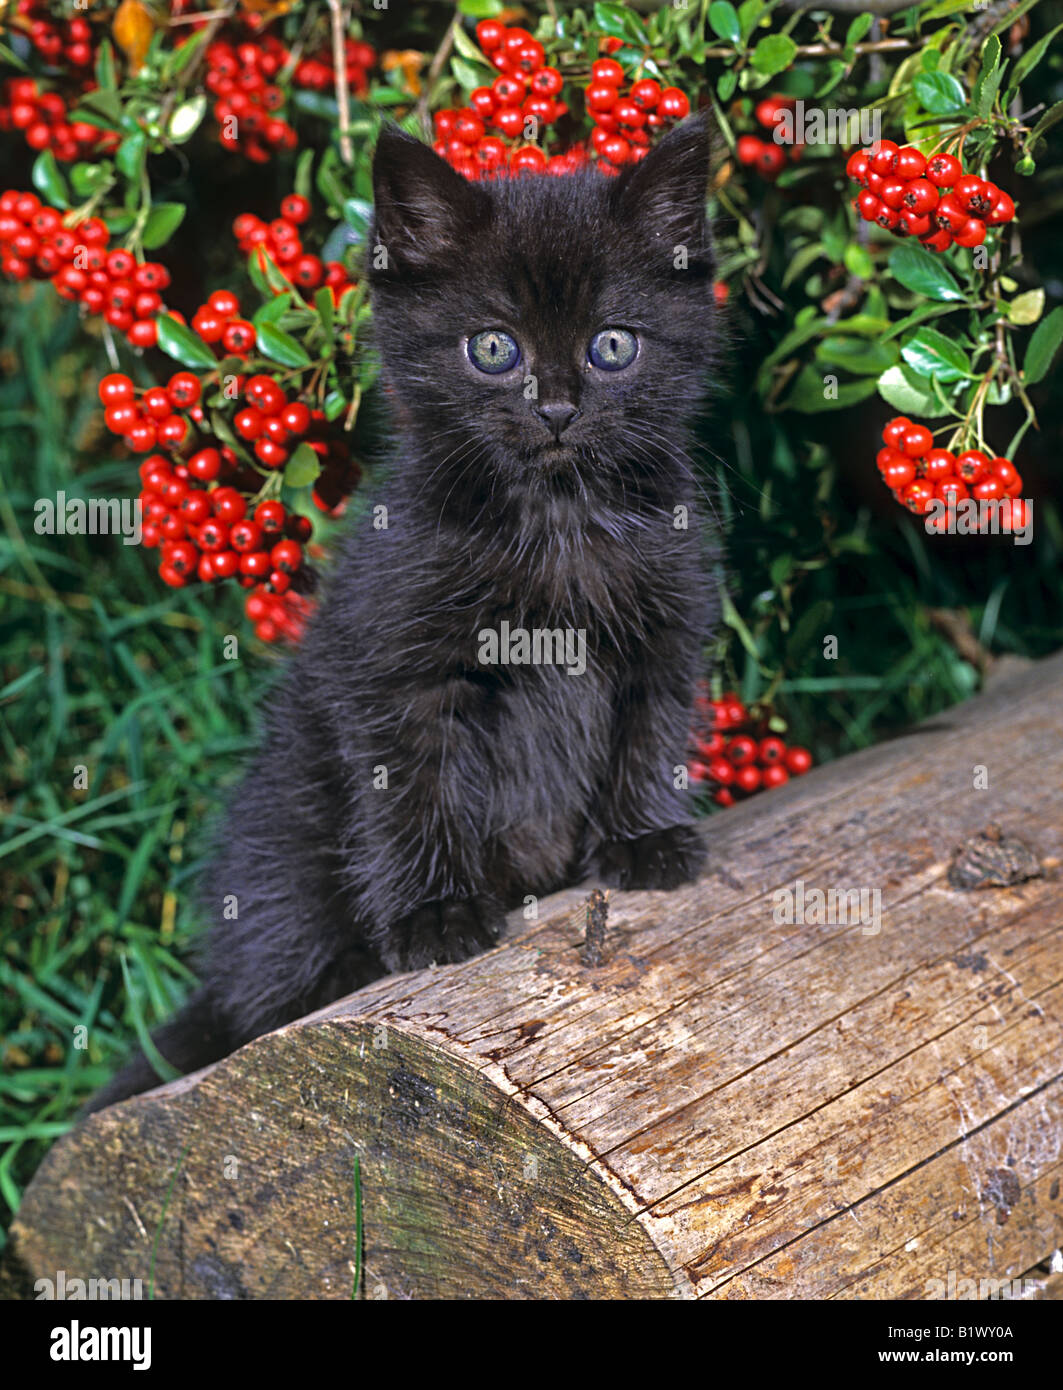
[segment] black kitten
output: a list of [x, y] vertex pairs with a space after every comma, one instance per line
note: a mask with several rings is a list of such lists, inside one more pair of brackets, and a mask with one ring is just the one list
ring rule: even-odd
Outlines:
[[[342, 996], [383, 973], [460, 960], [494, 943], [506, 909], [593, 872], [618, 887], [671, 888], [695, 876], [704, 856], [681, 778], [700, 652], [715, 616], [704, 577], [687, 430], [702, 400], [716, 340], [711, 253], [704, 214], [710, 139], [700, 119], [674, 130], [644, 160], [613, 180], [594, 173], [470, 184], [421, 143], [392, 129], [381, 134], [374, 167], [376, 219], [370, 254], [375, 327], [399, 440], [390, 485], [349, 542], [282, 687], [271, 695], [265, 744], [234, 797], [201, 904], [212, 925], [201, 989], [156, 1039], [163, 1056], [184, 1071], [206, 1065], [258, 1035]], [[94, 1109], [157, 1084], [152, 1067], [140, 1056], [92, 1101]]]

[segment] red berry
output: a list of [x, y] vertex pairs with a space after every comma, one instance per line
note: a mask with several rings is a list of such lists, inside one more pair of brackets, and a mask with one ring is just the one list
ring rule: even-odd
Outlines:
[[918, 515], [926, 512], [934, 498], [934, 486], [924, 479], [916, 479], [903, 490], [900, 499], [907, 508]]
[[657, 113], [669, 120], [680, 120], [687, 116], [691, 110], [689, 98], [680, 90], [674, 87], [667, 87], [662, 91], [657, 108]]
[[287, 513], [284, 504], [275, 500], [266, 500], [257, 505], [254, 515], [254, 519], [266, 533], [278, 533], [283, 530]]
[[201, 395], [201, 385], [199, 380], [192, 372], [182, 371], [173, 375], [167, 384], [166, 391], [172, 406], [176, 408], [187, 408], [197, 403]]
[[133, 383], [129, 377], [123, 374], [110, 374], [103, 377], [99, 384], [98, 393], [101, 402], [106, 405], [111, 405], [133, 400], [135, 395]]
[[958, 159], [948, 154], [939, 154], [933, 156], [927, 161], [926, 176], [937, 188], [952, 188], [962, 173], [962, 165]]
[[1005, 192], [1000, 192], [997, 200], [985, 218], [987, 225], [1001, 225], [1013, 219], [1015, 215], [1015, 205], [1011, 197]]
[[803, 775], [811, 768], [813, 760], [809, 751], [802, 747], [792, 746], [787, 751], [785, 757], [785, 764], [789, 772], [794, 775]]
[[617, 87], [624, 81], [624, 71], [621, 65], [612, 58], [594, 60], [591, 67], [591, 77], [593, 82], [607, 84]]
[[953, 239], [957, 245], [966, 248], [973, 248], [984, 243], [986, 235], [986, 227], [984, 222], [977, 217], [973, 216], [968, 218], [960, 230], [953, 232]]
[[281, 213], [283, 218], [293, 224], [300, 225], [307, 221], [311, 214], [311, 205], [308, 199], [296, 193], [291, 193], [284, 198], [281, 203]]
[[737, 789], [746, 794], [751, 794], [759, 790], [762, 784], [762, 774], [760, 769], [751, 763], [738, 767], [735, 774], [734, 785]]
[[931, 433], [925, 426], [917, 425], [911, 425], [905, 431], [901, 448], [904, 454], [911, 458], [920, 458], [932, 447], [933, 441]]
[[302, 548], [296, 541], [286, 539], [279, 542], [272, 547], [270, 554], [274, 567], [284, 573], [293, 573], [301, 566], [303, 557]]
[[911, 147], [902, 147], [898, 153], [897, 162], [894, 171], [897, 177], [907, 181], [918, 180], [924, 176], [927, 165], [927, 161], [920, 151]]
[[630, 93], [630, 99], [645, 111], [652, 111], [658, 106], [662, 93], [662, 89], [659, 83], [652, 79], [643, 79], [633, 84]]
[[986, 471], [989, 463], [987, 456], [979, 450], [967, 450], [958, 455], [955, 462], [955, 473], [969, 485], [976, 483], [982, 478]]
[[785, 766], [780, 763], [773, 763], [761, 769], [761, 786], [767, 789], [782, 785], [789, 781], [789, 774]]
[[921, 471], [923, 476], [931, 483], [937, 484], [954, 475], [956, 466], [956, 461], [952, 453], [943, 449], [930, 449], [923, 458]]
[[303, 434], [309, 429], [311, 422], [311, 414], [309, 408], [301, 402], [295, 401], [287, 404], [279, 413], [279, 418], [285, 429], [292, 434], [299, 435]]
[[249, 441], [254, 441], [261, 437], [265, 429], [266, 419], [262, 412], [251, 406], [238, 412], [234, 418], [233, 425], [235, 431], [240, 437]]
[[234, 319], [225, 327], [222, 337], [222, 344], [226, 351], [241, 356], [249, 353], [255, 345], [256, 339], [256, 330], [251, 322], [240, 319]]
[[757, 760], [762, 764], [778, 763], [784, 759], [786, 747], [783, 741], [776, 737], [769, 737], [760, 741], [757, 751]]
[[171, 402], [166, 390], [160, 387], [153, 387], [144, 393], [141, 404], [143, 409], [155, 420], [162, 420], [168, 417], [172, 412]]
[[871, 168], [877, 173], [883, 176], [890, 175], [895, 171], [899, 154], [899, 148], [895, 143], [889, 140], [881, 140], [872, 150], [870, 160]]
[[757, 744], [753, 739], [743, 735], [738, 735], [730, 740], [726, 750], [726, 756], [734, 766], [741, 766], [753, 761], [757, 753]]
[[217, 478], [221, 470], [221, 457], [217, 449], [207, 448], [197, 452], [189, 458], [187, 465], [189, 474], [199, 481], [208, 482]]
[[242, 520], [246, 514], [246, 500], [235, 487], [226, 486], [215, 489], [211, 496], [215, 517], [229, 524]]

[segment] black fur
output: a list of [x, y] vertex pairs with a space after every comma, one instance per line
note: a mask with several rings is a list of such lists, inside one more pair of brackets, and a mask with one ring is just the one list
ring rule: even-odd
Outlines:
[[[507, 908], [594, 872], [619, 887], [673, 887], [697, 874], [703, 851], [675, 771], [684, 762], [699, 655], [715, 617], [706, 582], [687, 430], [703, 399], [716, 345], [711, 253], [704, 214], [710, 139], [696, 119], [674, 130], [644, 161], [613, 180], [595, 173], [468, 184], [422, 144], [392, 129], [382, 133], [375, 162], [375, 241], [388, 255], [371, 273], [375, 328], [398, 435], [384, 530], [365, 517], [346, 547], [284, 683], [270, 695], [265, 744], [235, 796], [201, 903], [211, 930], [200, 992], [158, 1036], [160, 1050], [184, 1070], [205, 1065], [259, 1034], [340, 997], [380, 974], [462, 959], [494, 943]], [[478, 634], [505, 621], [524, 629], [586, 628], [587, 672], [576, 676], [557, 666], [480, 665]], [[509, 330], [525, 354], [515, 371], [490, 377], [467, 362], [464, 338], [489, 327]], [[604, 326], [626, 326], [641, 339], [637, 361], [613, 374], [588, 365], [587, 342]], [[141, 1057], [93, 1100], [93, 1109], [153, 1085], [155, 1075]], [[581, 412], [558, 440], [536, 408], [561, 402]], [[676, 528], [675, 507], [689, 508], [689, 529]], [[527, 375], [537, 377], [538, 399], [527, 399]], [[373, 786], [380, 767], [387, 769], [388, 789]]]

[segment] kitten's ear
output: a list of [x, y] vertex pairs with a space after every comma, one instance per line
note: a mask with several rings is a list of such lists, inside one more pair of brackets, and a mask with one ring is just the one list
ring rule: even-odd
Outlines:
[[424, 143], [393, 126], [385, 125], [380, 132], [373, 163], [375, 245], [378, 253], [370, 261], [378, 271], [410, 269], [418, 271], [452, 258], [455, 252], [470, 242], [472, 232], [486, 221], [490, 213], [489, 203], [477, 188], [457, 172]]
[[639, 163], [629, 166], [617, 182], [618, 214], [642, 234], [667, 247], [670, 255], [674, 247], [685, 246], [692, 257], [708, 255], [708, 237], [705, 208], [713, 151], [712, 129], [705, 114], [688, 118], [672, 130]]

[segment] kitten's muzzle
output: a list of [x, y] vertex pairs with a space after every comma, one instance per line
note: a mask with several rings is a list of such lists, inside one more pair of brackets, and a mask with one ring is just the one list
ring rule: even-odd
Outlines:
[[556, 440], [560, 440], [562, 434], [574, 420], [578, 418], [582, 412], [572, 403], [566, 401], [545, 403], [536, 407], [537, 413], [543, 418]]

